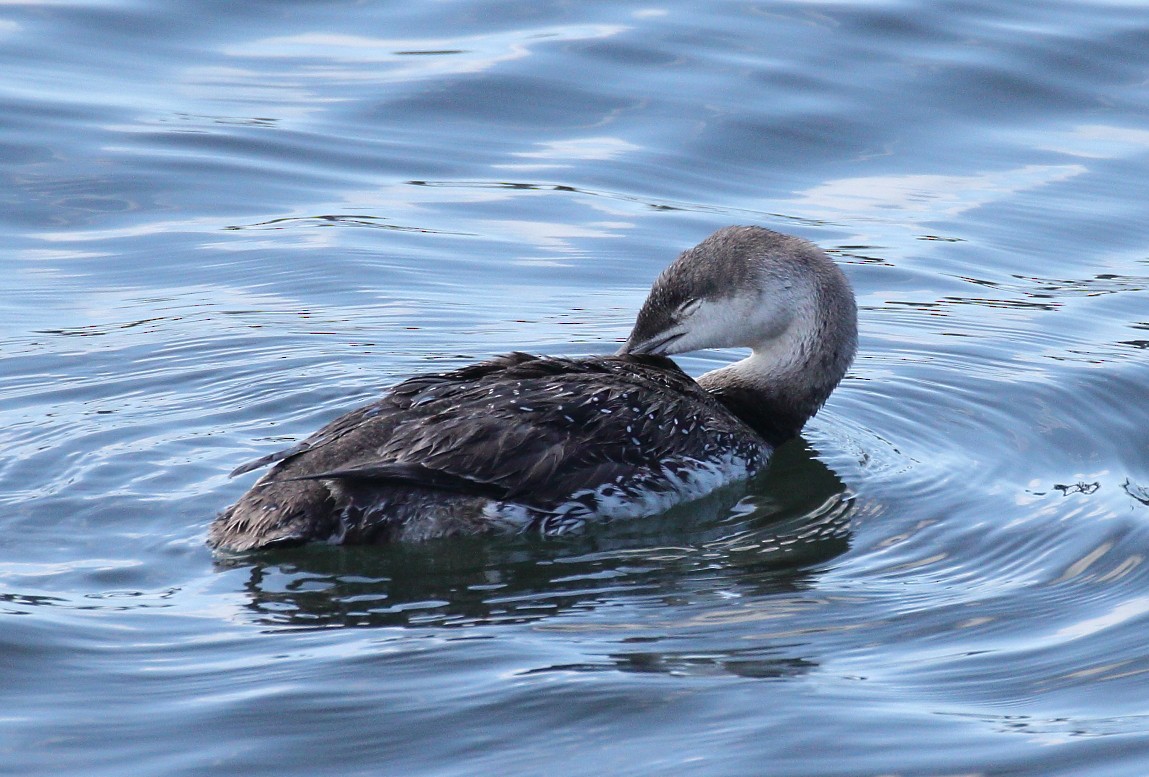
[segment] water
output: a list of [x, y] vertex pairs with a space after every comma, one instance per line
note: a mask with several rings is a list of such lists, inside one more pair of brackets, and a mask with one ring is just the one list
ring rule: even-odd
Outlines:
[[[0, 763], [9, 774], [142, 775], [252, 774], [1145, 775], [1149, 766], [1149, 241], [1149, 6], [1117, 0], [1031, 4], [890, 2], [508, 3], [464, 1], [413, 4], [92, 2], [0, 5], [0, 322]], [[654, 275], [678, 252], [725, 223], [757, 223], [817, 240], [847, 269], [861, 303], [861, 357], [830, 403], [747, 494], [727, 493], [654, 521], [604, 527], [572, 539], [500, 538], [375, 549], [316, 548], [230, 560], [214, 559], [202, 544], [210, 518], [251, 482], [226, 478], [233, 466], [299, 438], [403, 376], [513, 349], [579, 355], [614, 351]], [[695, 374], [736, 356], [710, 352], [681, 360]]]

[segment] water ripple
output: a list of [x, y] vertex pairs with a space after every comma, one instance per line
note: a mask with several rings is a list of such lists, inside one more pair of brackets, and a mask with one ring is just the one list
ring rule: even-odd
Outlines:
[[[666, 4], [462, 3], [315, 5], [0, 4], [0, 196], [5, 229], [0, 378], [0, 673], [9, 703], [0, 721], [9, 769], [26, 774], [144, 774], [365, 772], [383, 763], [406, 774], [540, 773], [633, 775], [659, 773], [821, 775], [925, 774], [1126, 775], [1145, 772], [1149, 539], [1149, 361], [1146, 89], [1149, 25], [1139, 3], [1093, 0], [1047, 4]], [[251, 482], [226, 476], [236, 464], [297, 439], [403, 377], [517, 348], [575, 355], [613, 352], [654, 276], [678, 252], [725, 223], [758, 223], [817, 240], [845, 267], [861, 303], [860, 359], [828, 404], [761, 479], [648, 522], [610, 525], [555, 542], [506, 537], [390, 548], [317, 548], [217, 560], [201, 544], [210, 518]], [[684, 356], [692, 375], [730, 363], [735, 353]]]

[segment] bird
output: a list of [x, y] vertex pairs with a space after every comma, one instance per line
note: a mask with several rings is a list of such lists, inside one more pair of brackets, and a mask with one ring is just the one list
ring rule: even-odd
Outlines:
[[[295, 445], [238, 467], [232, 477], [274, 464], [238, 501], [217, 515], [208, 531], [208, 545], [217, 551], [238, 553], [318, 542], [334, 544], [380, 544], [489, 533], [534, 533], [551, 536], [584, 530], [588, 524], [651, 516], [763, 471], [776, 447], [795, 436], [823, 405], [849, 369], [857, 348], [857, 309], [852, 287], [842, 270], [814, 243], [758, 226], [728, 226], [682, 253], [658, 275], [624, 343], [616, 354], [571, 358], [512, 352], [445, 372], [417, 375], [395, 385], [378, 400], [343, 415]], [[710, 348], [750, 348], [747, 357], [692, 379], [669, 356]]]

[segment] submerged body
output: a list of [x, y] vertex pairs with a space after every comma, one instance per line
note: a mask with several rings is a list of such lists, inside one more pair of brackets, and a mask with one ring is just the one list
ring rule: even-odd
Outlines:
[[[298, 445], [239, 468], [234, 475], [277, 461], [275, 466], [211, 525], [210, 545], [236, 551], [317, 541], [364, 544], [500, 531], [537, 531], [552, 535], [581, 527], [587, 521], [647, 516], [754, 474], [765, 466], [774, 447], [795, 435], [824, 402], [852, 360], [857, 335], [854, 299], [844, 276], [820, 250], [804, 241], [756, 227], [728, 227], [679, 257], [657, 280], [624, 347], [613, 357], [569, 359], [512, 354], [443, 374], [419, 376], [399, 384], [379, 401], [344, 415]], [[752, 347], [751, 357], [693, 380], [665, 356], [704, 347]]]

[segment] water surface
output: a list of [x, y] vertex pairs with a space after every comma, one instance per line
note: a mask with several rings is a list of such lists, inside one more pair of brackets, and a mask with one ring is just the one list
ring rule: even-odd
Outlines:
[[[124, 3], [0, 4], [0, 441], [0, 759], [15, 774], [261, 774], [1144, 775], [1149, 768], [1149, 256], [1149, 7], [1117, 0], [1004, 7], [994, 2], [532, 3]], [[818, 241], [845, 267], [859, 297], [862, 333], [859, 361], [826, 407], [757, 482], [655, 520], [599, 527], [580, 537], [468, 539], [377, 549], [312, 548], [232, 559], [214, 558], [203, 544], [208, 522], [255, 477], [227, 479], [232, 467], [298, 439], [404, 376], [515, 349], [567, 355], [611, 353], [626, 334], [652, 277], [681, 250], [728, 223], [756, 223]], [[718, 351], [681, 359], [695, 375], [739, 356]]]

